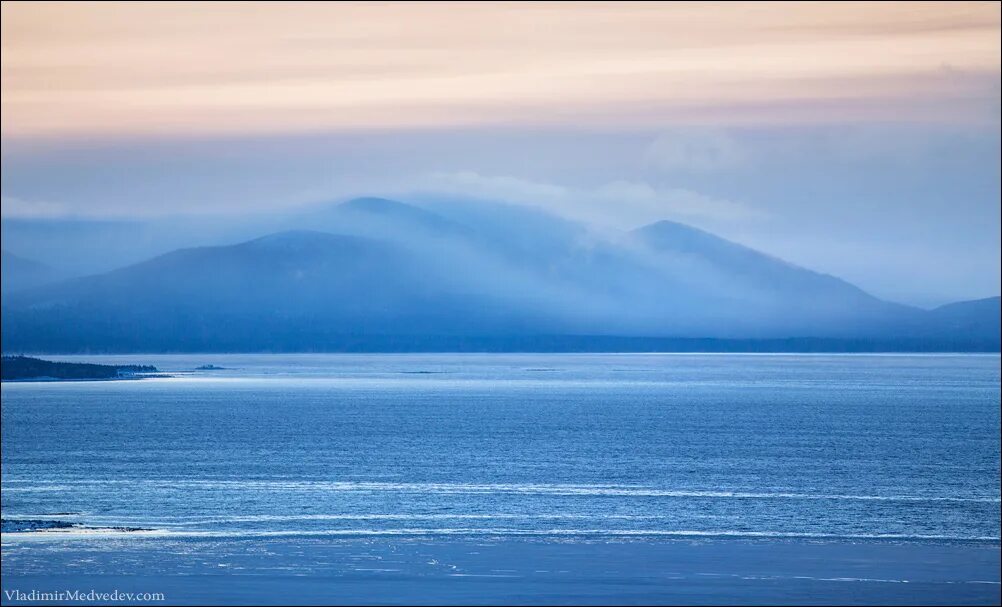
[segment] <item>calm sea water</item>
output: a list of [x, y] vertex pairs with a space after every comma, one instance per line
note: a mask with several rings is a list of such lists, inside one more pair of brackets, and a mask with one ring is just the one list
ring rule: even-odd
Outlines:
[[[2, 390], [2, 517], [58, 520], [94, 527], [144, 527], [179, 536], [348, 536], [378, 534], [528, 535], [570, 537], [634, 536], [867, 537], [998, 541], [1000, 533], [1000, 360], [998, 356], [648, 355], [203, 355], [58, 358], [154, 364], [176, 377], [141, 381], [5, 383]], [[208, 363], [224, 370], [195, 370]]]

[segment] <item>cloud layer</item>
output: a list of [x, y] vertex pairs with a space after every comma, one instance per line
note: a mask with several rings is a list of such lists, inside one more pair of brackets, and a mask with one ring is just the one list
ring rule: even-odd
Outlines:
[[994, 3], [763, 3], [720, 6], [695, 3], [3, 3], [3, 132], [5, 136], [194, 136], [214, 133], [311, 132], [319, 129], [396, 128], [514, 124], [638, 128], [664, 123], [762, 124], [892, 119], [943, 122], [995, 121], [998, 107], [999, 11]]
[[563, 185], [504, 176], [482, 175], [472, 171], [430, 173], [419, 180], [409, 190], [400, 193], [434, 198], [443, 196], [485, 199], [537, 207], [559, 215], [574, 218], [596, 226], [609, 226], [626, 229], [667, 218], [681, 219], [744, 220], [763, 214], [741, 203], [712, 197], [686, 188], [658, 187], [642, 181], [612, 181], [592, 187]]

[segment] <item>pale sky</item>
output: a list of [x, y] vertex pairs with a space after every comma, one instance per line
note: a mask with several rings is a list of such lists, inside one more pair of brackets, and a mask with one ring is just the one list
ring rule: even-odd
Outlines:
[[277, 210], [313, 201], [365, 194], [409, 196], [470, 195], [534, 205], [587, 221], [624, 228], [663, 218], [682, 220], [852, 281], [882, 296], [920, 303], [999, 294], [1000, 3], [757, 3], [73, 3], [3, 2], [2, 12], [3, 217], [137, 216]]
[[[755, 124], [888, 118], [956, 122], [982, 121], [989, 116], [972, 110], [991, 89], [999, 70], [999, 7], [997, 3], [660, 4], [656, 3], [262, 3], [11, 3], [3, 3], [3, 135], [11, 137], [316, 131], [320, 128], [397, 128], [454, 125], [517, 124], [583, 126], [647, 126], [665, 121]], [[922, 105], [901, 103], [917, 95], [927, 99]]]

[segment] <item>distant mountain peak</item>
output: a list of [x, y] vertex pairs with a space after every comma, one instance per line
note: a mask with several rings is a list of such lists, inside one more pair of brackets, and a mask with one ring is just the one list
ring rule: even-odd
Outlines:
[[405, 228], [410, 229], [415, 228], [436, 233], [449, 233], [458, 234], [464, 230], [459, 225], [433, 211], [411, 204], [381, 197], [363, 197], [349, 200], [334, 207], [348, 218], [360, 218], [377, 222], [384, 227]]
[[991, 311], [999, 308], [1002, 301], [1002, 297], [998, 296], [994, 296], [971, 300], [967, 300], [949, 303], [938, 307], [933, 310], [935, 312], [948, 312], [961, 309], [978, 309]]
[[633, 230], [632, 234], [639, 238], [647, 244], [661, 250], [670, 250], [683, 253], [722, 254], [738, 254], [785, 263], [764, 253], [687, 224], [669, 220], [661, 220]]
[[735, 284], [742, 283], [769, 290], [789, 300], [802, 299], [812, 292], [811, 306], [827, 305], [834, 299], [847, 299], [868, 305], [884, 306], [880, 301], [853, 285], [833, 276], [807, 269], [782, 259], [683, 223], [667, 220], [663, 220], [636, 229], [631, 233], [644, 245], [662, 255], [676, 258], [697, 259], [715, 271], [719, 271]]
[[665, 220], [659, 220], [638, 228], [634, 231], [666, 232], [668, 231], [689, 232], [693, 232], [713, 236], [709, 232], [678, 221], [663, 219]]
[[338, 209], [345, 211], [420, 221], [424, 222], [449, 223], [445, 218], [431, 211], [415, 205], [390, 199], [377, 197], [362, 197], [349, 200], [338, 205]]
[[274, 233], [259, 237], [246, 242], [245, 245], [279, 245], [311, 241], [315, 242], [320, 241], [328, 241], [345, 237], [317, 230], [301, 229], [294, 229]]
[[60, 276], [56, 270], [45, 264], [13, 253], [3, 248], [0, 252], [0, 259], [2, 259], [2, 272], [0, 272], [0, 292], [8, 292], [37, 286], [58, 280]]
[[633, 230], [633, 233], [648, 239], [656, 239], [663, 243], [671, 241], [682, 243], [698, 240], [708, 242], [725, 243], [736, 247], [749, 248], [712, 233], [688, 224], [670, 220], [661, 220]]
[[338, 206], [344, 209], [383, 213], [388, 212], [399, 212], [403, 211], [428, 213], [428, 212], [413, 205], [386, 198], [378, 197], [359, 197], [343, 202]]

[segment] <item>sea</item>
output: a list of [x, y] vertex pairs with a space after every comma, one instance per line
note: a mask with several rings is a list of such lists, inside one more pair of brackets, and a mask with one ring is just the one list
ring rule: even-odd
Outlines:
[[146, 542], [208, 542], [221, 554], [229, 543], [392, 538], [528, 538], [545, 543], [728, 539], [975, 544], [986, 548], [997, 566], [1000, 535], [1000, 359], [998, 355], [868, 354], [201, 354], [195, 355], [49, 356], [59, 360], [155, 365], [169, 377], [113, 381], [4, 382], [2, 388], [2, 505], [5, 575], [43, 574], [64, 544], [32, 539], [87, 536], [99, 544], [136, 536]]
[[951, 355], [409, 354], [405, 355], [209, 355], [60, 357], [64, 360], [153, 364], [172, 377], [125, 381], [7, 382], [2, 389], [2, 518], [50, 519], [87, 527], [134, 527], [170, 534], [215, 535], [470, 534], [744, 536], [1000, 540], [1000, 360], [995, 355]]

